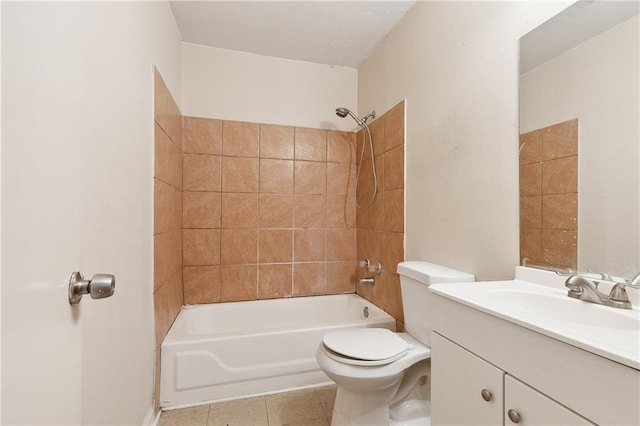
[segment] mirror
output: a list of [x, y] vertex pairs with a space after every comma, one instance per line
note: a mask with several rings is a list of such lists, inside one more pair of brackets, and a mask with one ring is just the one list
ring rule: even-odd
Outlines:
[[640, 57], [639, 2], [578, 1], [520, 39], [520, 159], [521, 259], [532, 265], [555, 268], [570, 267], [632, 278], [640, 269]]

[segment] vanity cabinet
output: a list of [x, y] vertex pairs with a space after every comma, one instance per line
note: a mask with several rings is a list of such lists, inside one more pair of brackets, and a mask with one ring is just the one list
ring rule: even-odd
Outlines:
[[[640, 371], [528, 328], [524, 325], [503, 319], [481, 310], [433, 293], [432, 298], [432, 395], [432, 425], [514, 425], [507, 413], [513, 408], [520, 416], [519, 425], [640, 425]], [[483, 397], [483, 389], [491, 394], [487, 402]]]
[[593, 425], [593, 424], [479, 357], [434, 332], [432, 339], [432, 421], [433, 425], [501, 425], [505, 424], [561, 426], [576, 425]]

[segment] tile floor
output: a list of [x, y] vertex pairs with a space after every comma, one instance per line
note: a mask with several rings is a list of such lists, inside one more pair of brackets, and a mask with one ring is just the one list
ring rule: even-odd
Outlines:
[[329, 426], [335, 398], [336, 389], [335, 385], [325, 387], [295, 391], [224, 402], [208, 404], [195, 407], [165, 411], [161, 415], [158, 422], [158, 426], [321, 426]]

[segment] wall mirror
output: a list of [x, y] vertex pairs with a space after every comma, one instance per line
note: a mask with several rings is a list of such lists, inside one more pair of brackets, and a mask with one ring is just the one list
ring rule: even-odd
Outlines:
[[582, 271], [604, 272], [621, 277], [630, 277], [640, 271], [640, 57], [639, 2], [611, 1], [578, 1], [520, 39], [520, 228], [521, 262], [553, 268], [576, 268]]

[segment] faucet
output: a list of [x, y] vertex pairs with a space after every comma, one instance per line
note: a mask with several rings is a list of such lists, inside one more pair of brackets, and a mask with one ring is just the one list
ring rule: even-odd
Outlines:
[[[580, 275], [572, 275], [565, 281], [565, 285], [569, 290], [567, 296], [588, 302], [616, 308], [627, 309], [631, 309], [632, 305], [625, 290], [626, 287], [640, 288], [640, 272], [634, 278], [628, 281], [621, 282], [613, 282], [607, 274], [601, 274], [603, 279], [599, 280], [590, 279]], [[598, 290], [598, 284], [604, 281], [615, 284], [608, 296]]]

